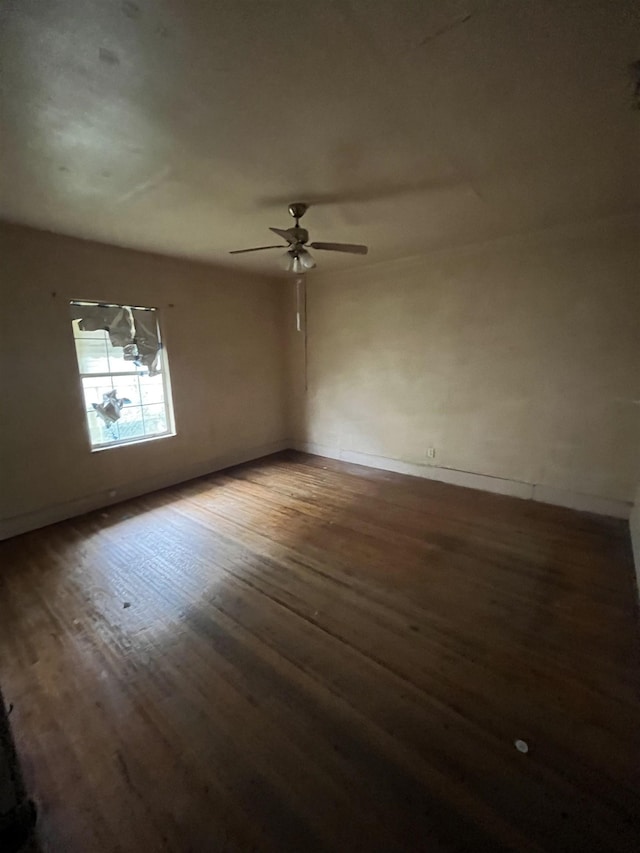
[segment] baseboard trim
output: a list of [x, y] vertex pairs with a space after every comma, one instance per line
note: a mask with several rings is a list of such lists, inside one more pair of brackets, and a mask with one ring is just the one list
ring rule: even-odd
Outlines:
[[7, 539], [30, 531], [102, 508], [167, 487], [288, 449], [292, 446], [291, 440], [280, 440], [241, 451], [233, 451], [179, 470], [136, 481], [135, 483], [84, 496], [75, 500], [5, 519], [0, 520], [0, 540]]
[[[69, 502], [0, 520], [0, 541], [15, 536], [167, 487], [288, 449], [294, 449], [311, 454], [404, 474], [471, 488], [618, 518], [630, 519], [631, 503], [592, 495], [586, 495], [539, 484], [534, 484], [431, 465], [422, 465], [386, 457], [346, 450], [340, 450], [324, 445], [283, 439], [241, 451], [233, 451], [173, 472], [139, 480], [132, 484], [87, 495]], [[633, 538], [636, 566], [640, 568], [640, 530]]]
[[296, 450], [337, 460], [351, 462], [369, 467], [405, 474], [475, 489], [568, 508], [617, 518], [628, 519], [631, 511], [631, 502], [583, 494], [540, 484], [534, 484], [492, 476], [431, 465], [422, 465], [386, 457], [346, 450], [340, 450], [321, 444], [295, 441], [294, 446]]

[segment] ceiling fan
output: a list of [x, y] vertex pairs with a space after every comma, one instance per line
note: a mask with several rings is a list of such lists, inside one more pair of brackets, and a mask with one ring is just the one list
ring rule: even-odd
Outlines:
[[[288, 211], [295, 221], [295, 225], [287, 229], [270, 228], [270, 230], [287, 241], [288, 247], [286, 252], [282, 259], [282, 264], [286, 271], [301, 274], [315, 267], [315, 262], [307, 247], [314, 249], [366, 255], [369, 247], [363, 245], [338, 243], [316, 242], [308, 243], [309, 237], [308, 231], [299, 225], [299, 221], [308, 209], [308, 204], [299, 202], [289, 204]], [[282, 244], [230, 251], [230, 255], [286, 247]]]

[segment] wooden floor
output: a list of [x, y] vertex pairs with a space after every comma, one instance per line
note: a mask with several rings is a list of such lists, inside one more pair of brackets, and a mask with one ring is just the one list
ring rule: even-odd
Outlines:
[[[640, 662], [633, 573], [626, 523], [298, 454], [284, 453], [16, 538], [0, 545], [0, 675], [26, 777], [40, 808], [40, 849], [59, 853], [273, 851], [581, 851], [640, 851]], [[527, 755], [514, 748], [515, 739], [527, 741]]]

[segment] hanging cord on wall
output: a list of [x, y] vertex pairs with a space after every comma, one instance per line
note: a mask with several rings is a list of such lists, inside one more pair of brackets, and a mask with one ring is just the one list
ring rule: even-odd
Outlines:
[[304, 352], [303, 356], [304, 366], [304, 383], [305, 393], [307, 389], [307, 295], [304, 276], [298, 276], [296, 280], [296, 329], [304, 335]]

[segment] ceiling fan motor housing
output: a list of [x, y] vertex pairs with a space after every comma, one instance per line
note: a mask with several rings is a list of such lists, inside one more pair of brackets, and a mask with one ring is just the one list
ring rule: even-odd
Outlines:
[[292, 203], [288, 206], [288, 210], [290, 214], [293, 218], [297, 220], [301, 218], [307, 210], [308, 206], [307, 204], [298, 202], [299, 203]]

